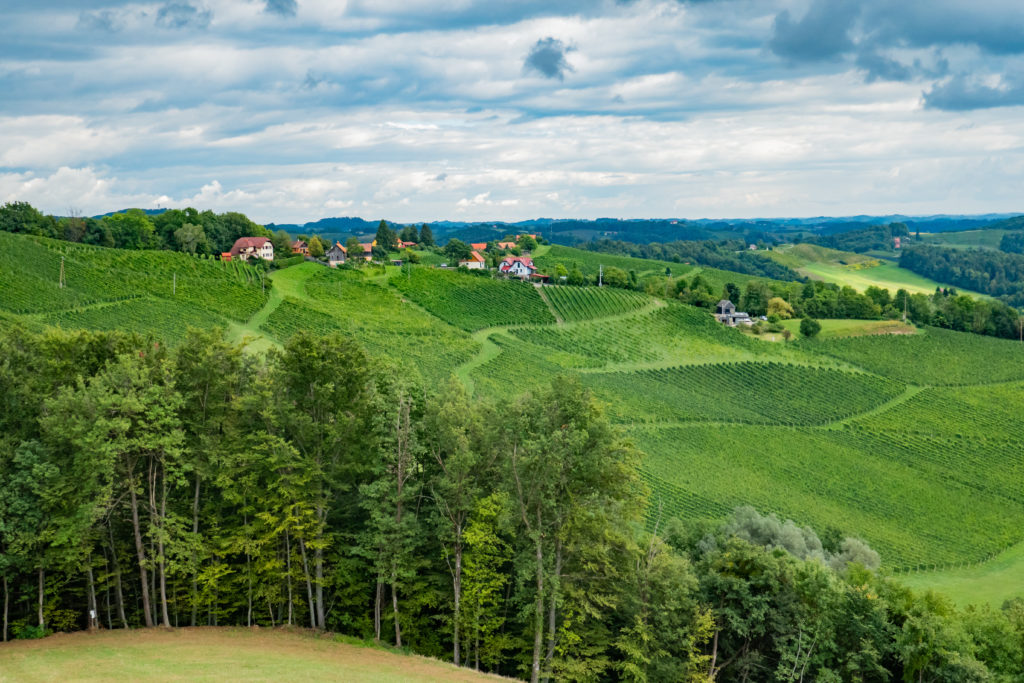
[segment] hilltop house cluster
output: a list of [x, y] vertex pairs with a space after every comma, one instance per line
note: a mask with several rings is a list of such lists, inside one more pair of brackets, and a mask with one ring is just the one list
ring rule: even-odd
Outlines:
[[[524, 280], [547, 281], [549, 276], [538, 272], [538, 270], [529, 254], [524, 254], [520, 256], [506, 255], [497, 265], [498, 273], [508, 277], [516, 277]], [[488, 243], [470, 243], [471, 251], [469, 257], [458, 262], [458, 266], [473, 270], [487, 270], [487, 261], [483, 254], [488, 248]], [[515, 241], [501, 241], [494, 243], [494, 248], [499, 251], [508, 251], [518, 247], [518, 240], [525, 236], [537, 240], [536, 234], [515, 235]]]

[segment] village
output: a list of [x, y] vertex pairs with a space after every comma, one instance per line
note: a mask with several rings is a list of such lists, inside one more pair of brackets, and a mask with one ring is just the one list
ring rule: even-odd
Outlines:
[[[467, 244], [463, 251], [468, 252], [453, 260], [454, 266], [446, 262], [435, 264], [439, 268], [460, 268], [472, 271], [492, 271], [499, 276], [544, 284], [550, 281], [550, 275], [540, 273], [529, 252], [539, 244], [537, 234], [518, 234], [507, 239]], [[323, 249], [323, 242], [317, 235], [309, 239], [298, 238], [291, 242], [291, 254], [333, 268], [352, 263], [373, 263], [402, 266], [407, 258], [392, 258], [394, 252], [409, 254], [409, 260], [419, 258], [414, 250], [421, 246], [415, 241], [398, 239], [389, 247], [380, 246], [378, 239], [362, 243], [353, 237], [345, 245], [338, 241]], [[220, 261], [261, 261], [273, 263], [276, 258], [272, 239], [265, 237], [247, 236], [238, 238], [229, 251], [220, 255]], [[311, 247], [312, 239], [320, 242], [322, 256], [315, 256]], [[445, 251], [433, 247], [437, 252], [452, 254], [459, 250], [446, 247]]]

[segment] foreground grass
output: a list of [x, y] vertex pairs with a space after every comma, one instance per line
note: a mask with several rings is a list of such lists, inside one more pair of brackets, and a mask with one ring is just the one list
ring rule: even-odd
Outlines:
[[189, 628], [172, 630], [107, 631], [94, 634], [83, 633], [61, 634], [40, 641], [20, 641], [0, 645], [0, 682], [15, 681], [105, 681], [112, 680], [157, 681], [181, 680], [198, 681], [303, 681], [320, 680], [389, 682], [394, 681], [468, 681], [505, 680], [498, 677], [481, 674], [423, 657], [399, 654], [376, 648], [347, 644], [298, 632], [236, 628]]

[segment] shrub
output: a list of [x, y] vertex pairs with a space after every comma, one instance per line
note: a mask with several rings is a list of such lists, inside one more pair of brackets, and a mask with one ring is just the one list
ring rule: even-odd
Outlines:
[[807, 338], [813, 338], [820, 332], [821, 326], [819, 322], [811, 318], [805, 318], [801, 320], [800, 327], [800, 331], [801, 335]]

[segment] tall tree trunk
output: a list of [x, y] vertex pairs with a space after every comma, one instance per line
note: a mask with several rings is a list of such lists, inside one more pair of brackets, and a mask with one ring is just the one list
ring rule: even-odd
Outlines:
[[99, 622], [93, 571], [90, 558], [86, 563], [86, 571], [88, 598], [88, 630], [92, 631], [98, 628]]
[[544, 623], [544, 588], [543, 565], [543, 553], [542, 540], [539, 530], [540, 514], [538, 509], [538, 528], [535, 543], [536, 583], [536, 591], [534, 625], [534, 641], [531, 670], [531, 683], [538, 683], [540, 676], [540, 664]]
[[548, 620], [548, 647], [545, 662], [545, 680], [552, 675], [552, 666], [556, 642], [557, 610], [557, 602], [559, 597], [562, 561], [562, 540], [557, 538], [555, 550], [555, 565], [550, 590], [550, 598]]
[[120, 568], [117, 556], [112, 527], [108, 525], [108, 529], [110, 533], [111, 553], [112, 564], [114, 569], [116, 596], [117, 600], [118, 614], [120, 620], [123, 628], [128, 629], [128, 624], [125, 612], [123, 593]]
[[166, 514], [167, 494], [166, 465], [161, 466], [162, 480], [158, 541], [159, 573], [159, 579], [163, 627], [170, 628], [171, 624], [168, 609], [168, 605], [166, 583], [166, 567], [164, 539]]
[[325, 628], [325, 614], [323, 584], [323, 564], [324, 564], [322, 544], [318, 544], [318, 546], [315, 550], [315, 579], [316, 615], [320, 630]]
[[39, 567], [38, 574], [38, 624], [41, 629], [45, 627], [43, 610], [44, 604], [45, 576], [45, 570]]
[[150, 603], [149, 579], [145, 564], [145, 549], [142, 538], [138, 510], [138, 503], [134, 487], [134, 482], [129, 484], [134, 538], [139, 566], [141, 585], [142, 608], [146, 628], [154, 627]]
[[[193, 569], [191, 582], [192, 590], [191, 598], [192, 600], [191, 626], [196, 627], [198, 608], [198, 577], [199, 565], [197, 554], [193, 553]], [[199, 524], [200, 476], [197, 471], [195, 481], [194, 496], [192, 509], [193, 519], [192, 530], [194, 542], [198, 538]]]
[[382, 596], [384, 583], [379, 575], [376, 585], [376, 592], [374, 606], [374, 624], [375, 642], [380, 643], [381, 631]]
[[306, 582], [311, 628], [317, 629], [316, 614], [314, 604], [314, 599], [312, 585], [308, 565], [304, 541], [300, 536], [299, 541], [300, 552], [302, 558], [304, 577]]
[[286, 561], [287, 583], [287, 623], [290, 627], [293, 623], [293, 598], [292, 575], [291, 561], [290, 538], [287, 528], [285, 531], [285, 549]]
[[392, 580], [392, 595], [393, 611], [395, 631], [395, 643], [396, 647], [402, 647], [401, 636], [397, 590], [395, 571], [393, 567]]
[[460, 638], [461, 616], [461, 583], [462, 563], [461, 524], [456, 524], [454, 549], [455, 561], [453, 576], [454, 607], [453, 622], [453, 660], [456, 665], [460, 665]]
[[8, 637], [8, 626], [9, 604], [9, 596], [8, 579], [5, 574], [3, 578], [4, 602], [3, 622], [2, 641], [7, 643]]

